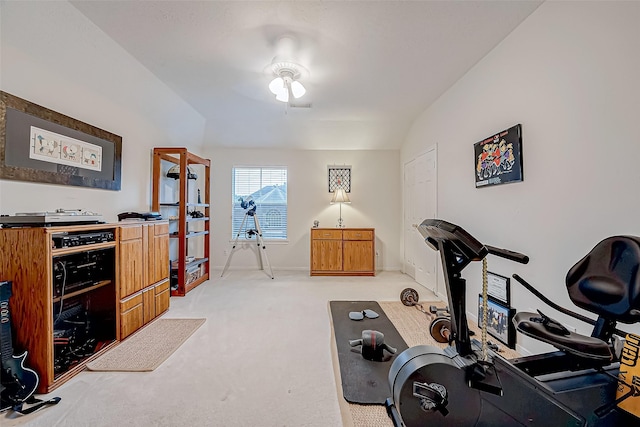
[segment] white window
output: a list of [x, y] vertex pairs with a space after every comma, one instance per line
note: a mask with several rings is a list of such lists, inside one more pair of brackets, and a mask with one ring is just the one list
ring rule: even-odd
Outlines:
[[232, 240], [237, 236], [241, 239], [254, 238], [252, 231], [257, 229], [254, 218], [261, 229], [263, 240], [287, 240], [287, 167], [234, 167], [232, 185], [233, 206], [232, 211]]

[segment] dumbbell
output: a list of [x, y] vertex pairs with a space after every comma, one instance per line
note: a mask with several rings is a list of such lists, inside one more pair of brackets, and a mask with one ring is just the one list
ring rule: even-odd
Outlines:
[[450, 317], [449, 307], [448, 306], [443, 308], [435, 306], [436, 305], [430, 305], [429, 310], [431, 314], [433, 314], [437, 317]]

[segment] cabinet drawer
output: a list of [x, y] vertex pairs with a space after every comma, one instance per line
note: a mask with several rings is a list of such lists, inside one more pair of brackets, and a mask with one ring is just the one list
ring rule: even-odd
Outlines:
[[159, 236], [157, 235], [162, 235], [170, 233], [169, 232], [169, 225], [167, 224], [155, 224], [154, 231], [154, 235]]
[[142, 292], [129, 298], [121, 302], [121, 313], [120, 317], [121, 321], [120, 325], [121, 333], [121, 340], [130, 335], [143, 326], [143, 315]]
[[133, 295], [127, 298], [122, 300], [120, 304], [120, 309], [121, 313], [123, 313], [138, 305], [141, 305], [143, 301], [143, 297], [141, 292], [138, 293]]
[[170, 286], [169, 280], [167, 280], [155, 286], [155, 294], [157, 295], [165, 291], [169, 290], [169, 286]]
[[170, 291], [168, 287], [166, 289], [160, 292], [155, 294], [155, 303], [156, 317], [162, 313], [168, 309], [170, 304]]
[[336, 229], [311, 229], [311, 239], [320, 239], [341, 240], [342, 238], [342, 230]]
[[142, 304], [141, 304], [126, 312], [121, 314], [121, 340], [124, 339], [139, 329], [143, 326], [143, 308]]
[[344, 235], [344, 240], [373, 240], [373, 232], [370, 230], [345, 230], [343, 231]]
[[130, 240], [135, 239], [142, 239], [142, 225], [136, 225], [134, 226], [120, 226], [120, 241]]

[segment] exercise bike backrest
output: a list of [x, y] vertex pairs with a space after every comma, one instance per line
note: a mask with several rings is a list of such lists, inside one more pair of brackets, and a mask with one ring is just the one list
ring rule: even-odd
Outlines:
[[640, 321], [640, 238], [633, 236], [614, 236], [603, 240], [594, 247], [590, 252], [570, 269], [566, 277], [566, 284], [570, 299], [579, 307], [594, 313], [612, 323], [616, 321], [629, 324]]

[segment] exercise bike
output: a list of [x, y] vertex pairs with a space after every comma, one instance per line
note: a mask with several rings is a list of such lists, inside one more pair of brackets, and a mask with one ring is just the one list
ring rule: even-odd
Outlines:
[[[640, 321], [640, 277], [636, 274], [640, 264], [640, 238], [627, 236], [612, 237], [601, 242], [568, 272], [567, 285], [570, 297], [575, 304], [600, 316], [596, 321], [574, 313], [578, 319], [594, 324], [594, 330], [590, 337], [571, 332], [557, 322], [541, 313], [517, 313], [514, 319], [519, 332], [554, 345], [559, 351], [509, 360], [470, 339], [466, 316], [464, 268], [474, 261], [482, 261], [490, 254], [525, 264], [529, 261], [525, 255], [482, 244], [460, 227], [442, 220], [426, 219], [418, 228], [428, 245], [440, 252], [451, 315], [450, 336], [452, 345], [443, 350], [433, 346], [415, 346], [397, 355], [389, 371], [390, 398], [386, 402], [387, 412], [396, 427], [403, 426], [625, 426], [640, 425], [640, 419], [617, 406], [629, 397], [640, 395], [640, 385], [619, 380], [620, 356], [615, 335], [624, 336], [624, 332], [616, 329], [616, 322], [633, 323]], [[616, 391], [621, 384], [630, 391], [616, 399]]]

